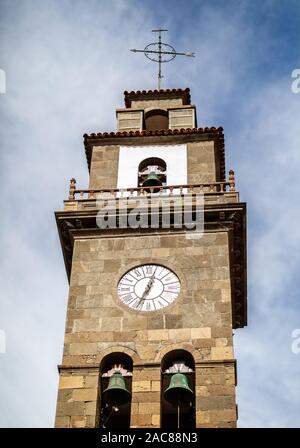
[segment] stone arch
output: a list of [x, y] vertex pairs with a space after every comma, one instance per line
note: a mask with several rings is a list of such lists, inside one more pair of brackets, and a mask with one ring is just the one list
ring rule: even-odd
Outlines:
[[199, 362], [201, 360], [200, 353], [194, 348], [192, 344], [184, 343], [185, 344], [179, 343], [177, 344], [170, 344], [166, 346], [158, 352], [155, 358], [155, 362], [161, 363], [162, 360], [165, 355], [170, 352], [176, 350], [184, 350], [188, 352], [193, 356], [195, 363]]
[[132, 379], [133, 363], [137, 356], [135, 351], [127, 347], [116, 345], [103, 350], [99, 353], [99, 375], [97, 401], [97, 426], [104, 428], [130, 428], [132, 392]]
[[134, 350], [128, 347], [120, 345], [116, 345], [105, 349], [100, 352], [97, 357], [97, 363], [100, 365], [104, 357], [105, 357], [110, 354], [117, 352], [121, 352], [126, 354], [130, 357], [132, 358], [133, 364], [141, 362], [141, 360], [137, 352]]
[[145, 129], [150, 131], [155, 130], [169, 129], [169, 120], [168, 111], [164, 109], [157, 108], [153, 108], [151, 109], [146, 111], [145, 114], [144, 118], [145, 124]]
[[161, 427], [168, 429], [183, 428], [181, 429], [194, 428], [196, 423], [196, 414], [195, 410], [196, 400], [195, 392], [196, 388], [195, 363], [195, 357], [193, 356], [194, 348], [189, 344], [172, 344], [164, 350], [164, 355], [160, 354], [161, 376]]

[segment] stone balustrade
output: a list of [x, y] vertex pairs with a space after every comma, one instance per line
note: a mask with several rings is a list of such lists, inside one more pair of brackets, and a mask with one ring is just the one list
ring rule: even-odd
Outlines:
[[97, 199], [102, 196], [108, 196], [111, 198], [123, 198], [145, 196], [159, 195], [166, 196], [203, 193], [206, 194], [220, 194], [230, 192], [235, 192], [235, 179], [234, 170], [229, 170], [229, 178], [228, 182], [215, 182], [198, 184], [174, 185], [143, 187], [116, 189], [99, 189], [95, 190], [87, 189], [76, 189], [76, 181], [73, 177], [70, 181], [69, 194], [69, 199], [70, 201], [78, 200]]

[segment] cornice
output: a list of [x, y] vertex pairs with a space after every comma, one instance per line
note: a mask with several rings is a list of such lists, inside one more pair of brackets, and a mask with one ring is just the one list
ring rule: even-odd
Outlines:
[[[230, 268], [232, 299], [232, 310], [233, 328], [240, 328], [247, 325], [247, 257], [246, 234], [246, 203], [235, 204], [205, 205], [204, 225], [205, 231], [214, 230], [219, 230], [228, 231], [229, 236], [230, 258]], [[121, 237], [132, 236], [172, 234], [178, 234], [187, 232], [184, 228], [178, 229], [173, 228], [167, 229], [140, 229], [142, 228], [134, 229], [129, 228], [125, 229], [99, 229], [96, 224], [97, 209], [85, 211], [64, 211], [55, 213], [68, 278], [70, 279], [74, 240], [80, 236], [91, 237]]]
[[189, 105], [191, 101], [190, 88], [180, 89], [181, 88], [175, 89], [176, 88], [172, 89], [147, 90], [129, 91], [131, 92], [125, 91], [124, 94], [124, 100], [126, 108], [131, 108], [132, 101], [157, 99], [159, 100], [172, 99], [182, 99], [183, 105]]
[[186, 143], [194, 141], [213, 140], [216, 142], [216, 148], [219, 153], [220, 167], [220, 181], [225, 181], [226, 176], [225, 169], [225, 145], [223, 129], [222, 127], [204, 127], [206, 128], [171, 129], [150, 131], [145, 130], [141, 131], [108, 132], [98, 133], [84, 134], [84, 143], [88, 169], [90, 170], [91, 165], [93, 146], [126, 145], [146, 145], [175, 143]]

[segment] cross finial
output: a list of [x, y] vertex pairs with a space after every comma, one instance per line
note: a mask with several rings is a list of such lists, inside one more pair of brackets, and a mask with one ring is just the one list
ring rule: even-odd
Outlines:
[[158, 91], [161, 87], [161, 80], [163, 77], [161, 68], [161, 64], [164, 63], [169, 62], [174, 59], [178, 55], [190, 57], [194, 57], [195, 55], [194, 53], [189, 51], [187, 52], [178, 52], [170, 45], [162, 42], [161, 37], [161, 32], [166, 32], [169, 30], [160, 28], [152, 30], [152, 32], [158, 33], [158, 42], [151, 43], [146, 46], [143, 50], [131, 49], [132, 52], [139, 52], [144, 53], [147, 58], [154, 62], [157, 62], [159, 66], [158, 75]]

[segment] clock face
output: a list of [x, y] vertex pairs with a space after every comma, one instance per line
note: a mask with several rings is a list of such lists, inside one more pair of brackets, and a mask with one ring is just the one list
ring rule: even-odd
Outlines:
[[175, 301], [179, 294], [180, 290], [180, 282], [178, 278], [174, 273], [164, 266], [152, 264], [148, 264], [135, 267], [126, 273], [120, 280], [118, 286], [118, 294], [121, 301], [130, 308], [139, 311], [155, 311], [168, 306]]

